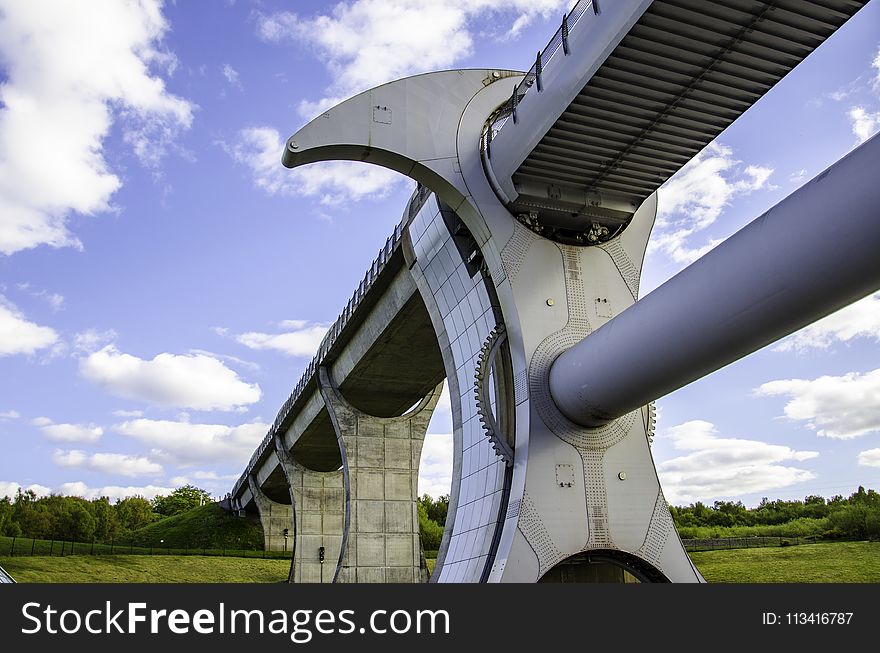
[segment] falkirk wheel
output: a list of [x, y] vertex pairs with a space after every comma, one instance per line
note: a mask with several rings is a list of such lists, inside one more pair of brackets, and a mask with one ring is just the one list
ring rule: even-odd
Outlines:
[[[291, 582], [417, 582], [427, 578], [419, 554], [415, 487], [422, 440], [444, 376], [450, 389], [454, 429], [454, 464], [448, 519], [431, 582], [639, 581], [646, 582], [704, 582], [678, 537], [652, 460], [653, 401], [880, 288], [876, 243], [880, 242], [879, 139], [871, 139], [644, 298], [638, 297], [641, 269], [657, 210], [656, 189], [865, 3], [846, 1], [785, 2], [628, 0], [614, 3], [578, 2], [528, 73], [496, 69], [441, 71], [402, 79], [362, 92], [321, 114], [289, 138], [281, 161], [289, 168], [330, 160], [362, 161], [392, 169], [419, 182], [401, 220], [231, 493], [231, 507], [258, 506], [269, 546], [278, 547], [278, 533], [294, 537]], [[341, 350], [372, 330], [395, 335], [413, 365], [392, 364], [388, 376], [419, 390], [391, 410], [370, 402], [370, 383], [354, 383], [363, 365]], [[314, 424], [323, 418], [331, 435], [319, 443]], [[418, 361], [426, 349], [438, 352], [434, 365]], [[399, 289], [409, 284], [418, 307]]]

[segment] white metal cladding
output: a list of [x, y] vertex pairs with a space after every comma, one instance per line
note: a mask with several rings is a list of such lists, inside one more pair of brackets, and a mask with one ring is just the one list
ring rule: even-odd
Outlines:
[[432, 197], [423, 206], [409, 226], [417, 263], [413, 272], [422, 274], [435, 298], [450, 345], [457, 381], [457, 397], [450, 398], [460, 406], [461, 424], [455, 426], [456, 447], [460, 444], [460, 485], [451, 489], [457, 496], [453, 530], [439, 578], [440, 582], [479, 582], [489, 556], [496, 529], [502, 500], [505, 466], [501, 458], [497, 457], [483, 429], [477, 413], [474, 392], [474, 376], [481, 347], [495, 326], [495, 319], [490, 299], [480, 273], [471, 278], [440, 213], [436, 200]]

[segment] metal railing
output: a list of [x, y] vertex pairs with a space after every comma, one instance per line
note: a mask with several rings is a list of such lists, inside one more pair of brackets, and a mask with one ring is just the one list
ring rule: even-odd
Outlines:
[[263, 548], [248, 547], [240, 541], [233, 541], [208, 544], [189, 542], [166, 542], [162, 540], [147, 544], [136, 544], [116, 541], [104, 542], [69, 539], [45, 539], [18, 536], [14, 537], [0, 537], [0, 556], [13, 557], [54, 557], [118, 555], [165, 555], [289, 559], [291, 555], [291, 550], [275, 551], [268, 551]]
[[598, 0], [579, 0], [568, 14], [564, 15], [561, 25], [544, 49], [537, 54], [535, 63], [522, 80], [514, 89], [508, 101], [497, 109], [490, 122], [486, 135], [485, 147], [488, 148], [492, 141], [512, 117], [514, 124], [517, 120], [517, 108], [535, 86], [537, 92], [543, 90], [543, 70], [552, 62], [554, 57], [561, 49], [564, 56], [569, 54], [569, 33], [576, 28], [585, 14], [598, 16], [600, 12]]
[[229, 503], [230, 509], [242, 509], [237, 497], [242, 488], [247, 486], [247, 478], [275, 437], [285, 425], [294, 406], [345, 328], [355, 314], [363, 299], [378, 278], [393, 254], [399, 248], [403, 231], [431, 195], [431, 191], [422, 185], [418, 185], [409, 201], [401, 222], [396, 225], [392, 234], [387, 240], [340, 314], [328, 330], [317, 351], [289, 396], [282, 406], [264, 438], [252, 455], [246, 469], [233, 486]]

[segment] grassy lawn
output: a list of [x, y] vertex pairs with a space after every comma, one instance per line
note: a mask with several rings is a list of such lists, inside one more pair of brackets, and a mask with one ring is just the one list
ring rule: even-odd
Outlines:
[[830, 542], [784, 547], [774, 547], [698, 552], [691, 553], [691, 558], [709, 583], [880, 583], [880, 542]]
[[[119, 555], [81, 556], [69, 557], [23, 556], [0, 556], [0, 564], [19, 582], [97, 583], [106, 582], [126, 583], [149, 582], [172, 583], [236, 583], [243, 582], [270, 583], [286, 581], [290, 561], [274, 559], [161, 555], [157, 556]], [[782, 547], [773, 547], [697, 552], [690, 555], [709, 583], [880, 583], [880, 542], [835, 542]], [[435, 559], [427, 559], [429, 572], [433, 572]]]
[[141, 582], [166, 583], [269, 583], [286, 581], [290, 565], [289, 560], [256, 559], [190, 556], [173, 556], [103, 555], [99, 556], [47, 557], [35, 556], [0, 557], [0, 564], [16, 581], [24, 583], [137, 583]]

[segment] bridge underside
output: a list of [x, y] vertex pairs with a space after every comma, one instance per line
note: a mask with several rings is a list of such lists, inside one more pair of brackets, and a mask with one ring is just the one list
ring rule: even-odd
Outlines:
[[414, 406], [446, 377], [436, 336], [423, 300], [416, 293], [390, 323], [380, 339], [355, 366], [340, 387], [347, 401], [363, 412], [379, 417], [393, 417], [401, 415]]
[[[381, 418], [401, 416], [427, 395], [446, 377], [439, 348], [424, 302], [416, 293], [394, 317], [372, 347], [360, 359], [338, 388], [351, 405], [366, 414]], [[311, 470], [325, 472], [339, 470], [343, 464], [335, 431], [327, 410], [323, 408], [298, 438], [290, 451], [295, 461]], [[332, 359], [326, 363], [332, 365]]]
[[[512, 181], [519, 195], [508, 207], [514, 212], [537, 211], [542, 223], [569, 223], [584, 205], [584, 193], [617, 198], [617, 204], [636, 207], [736, 119], [864, 5], [864, 0], [784, 0], [772, 3], [755, 0], [655, 0], [513, 174]], [[632, 213], [594, 206], [595, 216], [612, 229], [627, 221]]]

